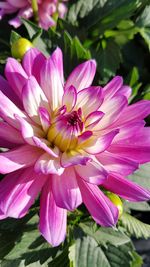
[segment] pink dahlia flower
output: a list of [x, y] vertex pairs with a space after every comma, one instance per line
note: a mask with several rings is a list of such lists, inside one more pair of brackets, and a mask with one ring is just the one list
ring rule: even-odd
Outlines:
[[150, 102], [145, 100], [129, 106], [127, 100], [131, 92], [130, 88], [124, 85], [121, 77], [117, 76], [110, 81], [104, 88], [91, 85], [96, 71], [96, 64], [94, 60], [89, 60], [76, 67], [71, 73], [65, 83], [63, 72], [63, 60], [61, 51], [58, 47], [48, 59], [36, 49], [32, 48], [26, 53], [21, 64], [13, 58], [8, 59], [5, 70], [6, 80], [0, 76], [0, 116], [4, 120], [0, 122], [0, 146], [11, 149], [0, 154], [0, 172], [7, 175], [0, 183], [0, 219], [8, 217], [21, 218], [26, 214], [40, 192], [40, 218], [39, 229], [46, 240], [54, 246], [59, 245], [65, 238], [66, 230], [67, 210], [72, 211], [83, 202], [93, 218], [98, 224], [108, 227], [115, 225], [118, 219], [118, 210], [102, 191], [101, 187], [105, 188], [130, 201], [144, 201], [150, 199], [150, 191], [139, 186], [125, 178], [136, 170], [140, 164], [150, 161], [150, 129], [146, 127], [143, 119], [150, 113]]
[[[40, 26], [46, 30], [50, 27], [55, 26], [56, 23], [52, 17], [57, 11], [58, 13], [58, 17], [63, 18], [67, 12], [67, 8], [65, 4], [65, 0], [59, 2], [59, 0], [38, 0], [38, 8], [39, 22], [39, 26]], [[20, 18], [22, 17], [28, 19], [29, 19], [33, 16], [33, 12], [31, 2], [31, 0], [6, 0], [4, 1], [0, 1], [0, 20], [6, 14], [11, 14], [17, 12], [17, 16], [9, 21], [9, 24], [15, 27], [16, 28], [20, 26], [21, 22]]]

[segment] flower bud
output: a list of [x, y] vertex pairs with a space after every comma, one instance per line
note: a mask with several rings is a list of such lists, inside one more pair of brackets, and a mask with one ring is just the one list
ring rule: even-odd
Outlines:
[[24, 38], [20, 38], [12, 44], [11, 49], [12, 56], [17, 59], [22, 59], [24, 55], [29, 49], [33, 47], [33, 44], [28, 40]]
[[107, 196], [116, 207], [118, 208], [119, 212], [119, 218], [120, 218], [123, 212], [123, 204], [121, 200], [118, 195], [115, 194], [110, 192], [107, 192], [106, 196], [107, 194]]

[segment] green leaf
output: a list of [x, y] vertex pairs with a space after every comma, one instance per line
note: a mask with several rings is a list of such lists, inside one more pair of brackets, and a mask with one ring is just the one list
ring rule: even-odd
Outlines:
[[21, 34], [20, 36], [17, 32], [13, 31], [11, 31], [10, 40], [10, 45], [11, 45], [19, 39], [21, 38]]
[[[48, 39], [49, 37], [48, 32], [45, 31], [38, 27], [37, 25], [30, 21], [22, 18], [22, 21], [27, 30], [28, 33], [31, 40], [36, 47], [47, 56], [49, 55], [47, 44], [46, 45], [45, 39]], [[44, 39], [43, 37], [44, 35]]]
[[103, 40], [100, 45], [99, 49], [95, 50], [92, 51], [92, 57], [96, 59], [97, 63], [97, 69], [99, 72], [101, 77], [106, 83], [110, 77], [115, 75], [116, 74], [116, 70], [119, 68], [121, 61], [121, 54], [119, 46], [111, 39], [109, 40]]
[[149, 27], [150, 25], [150, 5], [147, 5], [144, 9], [143, 11], [137, 19], [136, 21], [136, 25], [139, 27]]
[[[134, 267], [135, 261], [135, 256], [134, 252], [135, 252], [133, 247], [131, 243], [129, 243], [124, 245], [123, 245], [119, 247], [119, 248], [112, 245], [109, 245], [108, 249], [106, 250], [104, 250], [106, 256], [109, 262], [111, 267]], [[140, 264], [141, 264], [142, 259], [138, 254], [138, 265], [135, 267], [141, 267], [139, 264], [139, 258], [140, 260]], [[136, 262], [137, 264], [137, 260], [136, 258]], [[103, 267], [102, 265], [101, 267]]]
[[69, 251], [68, 250], [68, 246], [66, 246], [60, 254], [56, 257], [55, 258], [55, 259], [51, 261], [48, 265], [48, 267], [61, 267], [59, 266], [64, 267], [69, 267], [69, 260], [68, 255]]
[[123, 226], [131, 236], [133, 236], [137, 238], [144, 238], [146, 239], [150, 237], [150, 225], [144, 223], [135, 218], [129, 214], [125, 213], [121, 216], [121, 219], [120, 219]]
[[141, 257], [141, 256], [134, 251], [132, 251], [131, 254], [133, 259], [131, 265], [131, 267], [139, 267], [143, 266], [142, 263], [143, 265], [143, 261]]
[[68, 16], [68, 21], [74, 25], [78, 25], [78, 21], [81, 27], [89, 28], [93, 26], [93, 31], [95, 36], [97, 36], [102, 33], [107, 29], [109, 29], [116, 26], [121, 20], [128, 18], [132, 15], [135, 10], [143, 4], [147, 2], [146, 0], [142, 1], [143, 0], [131, 0], [133, 1], [127, 0], [114, 1], [106, 0], [89, 0], [85, 1], [83, 0], [79, 0], [75, 2], [74, 2], [69, 9]]
[[143, 99], [148, 100], [150, 100], [150, 84], [147, 84], [145, 88], [143, 90], [142, 94], [141, 94]]
[[140, 211], [150, 211], [150, 205], [146, 202], [131, 202], [127, 201], [129, 202], [124, 202], [124, 206], [130, 209]]
[[133, 252], [135, 252], [133, 247], [130, 243], [117, 247], [110, 245], [109, 244], [107, 248], [103, 248], [99, 246], [98, 245], [94, 238], [90, 236], [83, 236], [82, 238], [78, 238], [74, 244], [69, 248], [69, 253], [70, 267], [129, 267], [133, 266], [140, 267], [140, 265], [134, 265], [132, 264], [136, 262], [137, 264], [141, 260], [140, 256], [138, 256]]
[[[110, 267], [110, 265], [105, 255], [100, 247], [98, 247], [97, 243], [92, 237], [88, 236], [86, 236], [81, 239], [77, 239], [75, 244], [70, 249], [69, 257], [73, 267]], [[72, 257], [72, 255], [75, 255], [75, 257]]]
[[25, 27], [26, 28], [30, 38], [31, 39], [33, 40], [34, 38], [34, 36], [41, 35], [42, 33], [42, 29], [32, 22], [26, 19], [23, 18], [21, 19]]
[[132, 94], [129, 100], [130, 103], [134, 98], [135, 97], [137, 96], [139, 88], [140, 88], [142, 84], [139, 81], [139, 72], [137, 67], [133, 67], [126, 80], [126, 83], [129, 84], [129, 85], [132, 89]]
[[126, 235], [116, 228], [116, 229], [111, 228], [107, 228], [101, 227], [96, 231], [93, 231], [93, 228], [89, 225], [88, 227], [88, 225], [84, 223], [80, 223], [80, 225], [79, 225], [86, 234], [94, 238], [98, 244], [105, 246], [108, 244], [112, 244], [116, 246], [118, 246], [129, 242], [131, 240]]
[[150, 188], [150, 163], [146, 163], [146, 164], [141, 165], [139, 169], [140, 170], [135, 171], [132, 175], [128, 176], [129, 179], [138, 184], [146, 188]]
[[70, 6], [68, 11], [67, 18], [70, 23], [74, 25], [78, 25], [78, 20], [83, 18], [89, 15], [92, 10], [97, 7], [102, 8], [107, 1], [108, 0], [86, 0], [88, 1], [82, 0], [77, 0]]
[[150, 51], [150, 26], [149, 28], [147, 27], [143, 27], [145, 28], [141, 28], [139, 31], [139, 32], [145, 41], [148, 46], [148, 47]]

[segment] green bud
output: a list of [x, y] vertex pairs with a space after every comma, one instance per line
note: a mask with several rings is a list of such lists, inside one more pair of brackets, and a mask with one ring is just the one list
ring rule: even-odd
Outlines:
[[20, 38], [12, 44], [11, 49], [12, 56], [17, 59], [20, 59], [21, 60], [25, 54], [29, 49], [33, 47], [33, 44], [28, 40], [24, 38]]

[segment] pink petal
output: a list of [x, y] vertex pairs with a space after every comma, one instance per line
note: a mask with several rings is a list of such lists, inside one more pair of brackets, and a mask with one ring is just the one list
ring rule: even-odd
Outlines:
[[86, 147], [84, 147], [84, 149], [87, 153], [92, 154], [97, 154], [101, 153], [107, 149], [108, 149], [108, 148], [111, 144], [114, 137], [118, 134], [119, 130], [118, 129], [113, 131], [112, 131], [98, 138], [95, 138], [94, 144], [90, 146]]
[[136, 162], [127, 158], [121, 157], [120, 155], [116, 155], [107, 151], [106, 151], [102, 153], [98, 155], [97, 154], [97, 158], [100, 162], [100, 163], [104, 165], [104, 167], [107, 171], [119, 173], [123, 175], [128, 175], [132, 173], [138, 168], [139, 164]]
[[50, 118], [49, 112], [48, 112], [46, 108], [40, 107], [38, 111], [40, 119], [41, 124], [44, 131], [47, 132], [49, 128], [51, 123]]
[[53, 246], [57, 246], [62, 242], [64, 241], [66, 233], [67, 213], [66, 209], [59, 208], [56, 204], [52, 193], [50, 181], [50, 178], [49, 178], [42, 191], [40, 205], [40, 223], [39, 228], [41, 233], [48, 242]]
[[90, 86], [92, 83], [95, 75], [96, 69], [96, 62], [93, 60], [89, 60], [77, 66], [71, 73], [68, 78], [66, 82], [65, 87], [66, 88], [70, 87], [72, 85], [79, 91]]
[[0, 90], [0, 116], [9, 124], [15, 128], [20, 129], [20, 125], [19, 124], [16, 120], [16, 119], [14, 115], [15, 114], [19, 115], [20, 117], [24, 117], [25, 119], [26, 115], [17, 107], [16, 107], [14, 103], [9, 100], [9, 98], [7, 98]]
[[120, 116], [127, 105], [127, 101], [126, 97], [118, 95], [114, 97], [110, 99], [109, 99], [106, 101], [104, 101], [100, 108], [100, 111], [104, 112], [104, 114], [105, 114], [101, 120], [96, 126], [95, 128], [96, 130], [105, 129], [106, 127], [110, 127], [119, 117]]
[[4, 214], [7, 217], [20, 218], [24, 216], [28, 211], [30, 207], [34, 202], [37, 196], [46, 180], [47, 177], [43, 175], [35, 174], [32, 168], [28, 168], [28, 169], [15, 172], [6, 176], [5, 177], [0, 183], [0, 209]]
[[77, 98], [77, 94], [76, 90], [73, 86], [69, 86], [71, 87], [66, 88], [62, 99], [62, 104], [66, 106], [67, 107], [67, 111], [70, 112], [74, 107], [76, 103]]
[[16, 8], [21, 8], [27, 5], [27, 1], [25, 0], [20, 0], [22, 1], [18, 0], [7, 0], [7, 2], [11, 5]]
[[76, 175], [73, 168], [69, 167], [68, 169], [67, 167], [61, 176], [55, 175], [52, 176], [52, 189], [55, 201], [56, 201], [56, 205], [62, 208], [69, 210], [73, 210], [79, 206], [82, 202], [82, 199], [81, 194], [79, 189], [78, 184], [76, 180]]
[[98, 187], [98, 186], [92, 184], [86, 183], [83, 179], [79, 178], [78, 179], [78, 183], [80, 188], [83, 201], [89, 212], [93, 218], [96, 222], [97, 223], [103, 226], [110, 227], [111, 227], [117, 223], [118, 217], [118, 210], [112, 203], [102, 192]]
[[121, 95], [124, 95], [127, 99], [131, 96], [132, 92], [132, 91], [131, 87], [125, 85], [120, 88], [118, 93]]
[[31, 145], [35, 145], [34, 140], [33, 142], [33, 137], [34, 135], [39, 136], [43, 136], [43, 133], [41, 129], [31, 124], [27, 121], [21, 117], [17, 115], [15, 115], [16, 121], [20, 123], [20, 127], [22, 136], [27, 143]]
[[36, 160], [40, 157], [41, 153], [41, 150], [35, 147], [32, 147], [28, 145], [23, 145], [25, 146], [20, 146], [19, 148], [13, 149], [7, 152], [4, 152], [0, 154], [0, 173], [4, 174], [12, 172], [21, 168], [30, 166], [34, 164]]
[[105, 100], [111, 98], [118, 92], [120, 92], [120, 90], [119, 90], [122, 86], [123, 85], [123, 81], [122, 77], [118, 76], [115, 76], [103, 89], [103, 93]]
[[[146, 117], [150, 114], [150, 101], [144, 100], [142, 100], [136, 103], [126, 107], [123, 111], [120, 117], [116, 122], [114, 126], [120, 125], [120, 126], [125, 124], [133, 122], [138, 121], [145, 118]], [[137, 111], [138, 109], [138, 113]]]
[[141, 201], [146, 201], [150, 199], [150, 190], [143, 188], [140, 186], [127, 179], [124, 178], [118, 174], [111, 174], [105, 182], [104, 180], [103, 186], [108, 190], [109, 190], [130, 201], [136, 201], [134, 202]]
[[96, 111], [101, 105], [103, 100], [101, 97], [102, 93], [101, 87], [97, 86], [91, 86], [91, 87], [84, 89], [79, 92], [77, 96], [77, 101], [76, 108], [82, 108], [83, 115], [86, 117], [86, 116], [92, 112]]
[[107, 178], [108, 174], [106, 170], [104, 168], [100, 163], [94, 161], [94, 160], [92, 161], [87, 163], [86, 166], [82, 166], [78, 165], [75, 166], [75, 169], [79, 176], [89, 183], [100, 185], [103, 181]]
[[22, 109], [23, 109], [23, 106], [19, 98], [15, 93], [11, 87], [10, 86], [8, 82], [0, 75], [0, 89], [2, 92], [4, 94], [17, 106]]
[[142, 145], [137, 146], [133, 146], [130, 144], [112, 144], [108, 149], [109, 152], [116, 154], [119, 156], [124, 157], [137, 162], [142, 164], [150, 161], [150, 145], [149, 147], [145, 146], [140, 146]]
[[60, 166], [60, 161], [56, 159], [52, 159], [52, 157], [47, 153], [43, 153], [45, 154], [42, 154], [35, 164], [34, 168], [36, 172], [40, 172], [44, 174], [54, 174], [61, 175], [65, 169]]
[[6, 76], [9, 83], [13, 89], [16, 94], [20, 97], [21, 97], [22, 91], [23, 86], [24, 86], [27, 79], [28, 78], [20, 63], [16, 60], [13, 58], [8, 58], [7, 61], [5, 69], [5, 76]]
[[51, 149], [49, 146], [49, 142], [45, 139], [43, 139], [33, 136], [33, 140], [36, 146], [44, 150], [45, 151], [51, 156], [55, 158], [59, 157], [58, 156], [59, 151], [58, 150], [56, 146], [54, 149]]
[[50, 58], [46, 60], [42, 67], [41, 72], [41, 86], [44, 92], [50, 103], [50, 106], [53, 111], [61, 104], [61, 102], [63, 94], [63, 87], [60, 78], [58, 70], [55, 65], [53, 61], [50, 56]]
[[86, 129], [92, 129], [96, 124], [97, 126], [97, 123], [101, 120], [104, 115], [104, 113], [100, 111], [95, 111], [91, 113], [87, 116], [87, 117], [85, 121], [85, 125]]
[[6, 147], [11, 148], [21, 144], [24, 144], [24, 141], [19, 131], [18, 131], [14, 128], [9, 125], [5, 122], [0, 122], [0, 147]]
[[[135, 129], [136, 131], [133, 132], [131, 127], [131, 131], [132, 135], [127, 135], [125, 136], [124, 134], [124, 138], [117, 138], [119, 139], [115, 140], [115, 144], [118, 145], [124, 145], [131, 146], [131, 148], [135, 146], [138, 147], [136, 146], [143, 147], [145, 146], [150, 147], [150, 128], [148, 127], [137, 127], [137, 129], [136, 130], [136, 126]], [[129, 124], [128, 129], [130, 126]]]
[[63, 67], [63, 55], [61, 50], [58, 46], [55, 51], [52, 53], [51, 58], [54, 64], [57, 69], [60, 76], [60, 78], [63, 86], [64, 82], [64, 78]]
[[17, 16], [12, 19], [8, 21], [10, 25], [14, 27], [15, 28], [16, 28], [20, 27], [22, 23], [20, 18], [18, 17], [18, 13]]
[[81, 153], [77, 151], [73, 150], [72, 150], [68, 152], [64, 152], [62, 155], [61, 159], [61, 163], [62, 167], [66, 168], [67, 167], [80, 164], [81, 165], [86, 165], [86, 163], [91, 159], [84, 153], [86, 152]]
[[[141, 120], [141, 121], [132, 122], [124, 125], [119, 128], [119, 132], [116, 136], [113, 141], [113, 143], [117, 143], [122, 141], [124, 143], [126, 139], [132, 138], [132, 143], [133, 141], [134, 136], [135, 138], [135, 134], [137, 137], [137, 134], [142, 133], [140, 132], [144, 129], [145, 124], [145, 121]], [[147, 128], [145, 128], [145, 129], [149, 129]], [[141, 141], [143, 141], [142, 139]], [[113, 126], [112, 127], [113, 129]]]
[[29, 116], [30, 118], [31, 116], [32, 120], [39, 124], [40, 124], [40, 120], [38, 115], [38, 111], [39, 107], [43, 107], [48, 108], [48, 101], [45, 96], [42, 90], [36, 80], [32, 75], [27, 81], [24, 86], [22, 91], [22, 95], [23, 103], [25, 110]]
[[79, 137], [78, 135], [78, 145], [81, 146], [79, 145], [84, 145], [84, 141], [85, 142], [93, 135], [92, 131], [87, 131], [83, 132]]
[[[30, 48], [25, 54], [22, 61], [22, 65], [28, 76], [32, 76], [33, 75], [40, 84], [40, 71], [46, 59], [46, 58], [39, 50], [35, 48]], [[40, 69], [39, 67], [40, 65]]]

